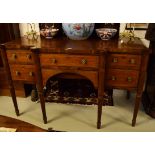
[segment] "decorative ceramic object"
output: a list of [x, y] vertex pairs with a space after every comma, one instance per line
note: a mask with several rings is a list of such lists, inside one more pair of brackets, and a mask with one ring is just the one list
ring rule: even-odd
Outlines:
[[114, 37], [117, 31], [117, 29], [109, 28], [98, 28], [100, 29], [96, 29], [96, 32], [99, 37], [103, 40], [109, 40], [113, 37]]
[[49, 26], [45, 25], [45, 28], [41, 29], [40, 31], [40, 35], [46, 38], [46, 39], [50, 39], [54, 37], [57, 33], [59, 30], [60, 29], [54, 28], [54, 24], [51, 26]]
[[88, 38], [92, 33], [94, 29], [95, 24], [93, 23], [62, 23], [62, 27], [65, 33], [70, 39], [75, 40], [84, 40]]
[[41, 31], [40, 29], [40, 34], [47, 39], [51, 39], [52, 38], [56, 35], [59, 30], [60, 29], [42, 29]]

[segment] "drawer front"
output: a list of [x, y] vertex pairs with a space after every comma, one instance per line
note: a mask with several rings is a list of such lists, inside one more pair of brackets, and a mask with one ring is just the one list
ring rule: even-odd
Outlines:
[[124, 68], [128, 67], [132, 69], [138, 69], [140, 68], [141, 60], [141, 56], [139, 55], [134, 55], [118, 54], [112, 54], [108, 55], [107, 61], [108, 63], [108, 67], [113, 68]]
[[34, 64], [34, 61], [31, 51], [27, 50], [22, 50], [18, 51], [14, 50], [8, 50], [7, 52], [7, 56], [9, 63], [13, 63], [14, 64], [18, 63], [23, 64]]
[[[48, 69], [42, 69], [42, 73], [43, 81], [44, 85], [45, 85], [48, 79], [53, 76], [56, 75], [64, 74], [65, 75], [72, 75], [73, 78], [73, 74], [75, 79], [75, 75], [81, 75], [81, 76], [86, 78], [90, 80], [94, 85], [95, 88], [99, 87], [98, 86], [98, 72], [96, 71], [69, 71], [68, 73], [68, 70], [64, 70]], [[68, 76], [67, 78], [70, 78], [71, 76], [70, 77]], [[79, 79], [79, 76], [78, 77]]]
[[106, 86], [113, 87], [137, 87], [138, 82], [139, 72], [134, 70], [129, 70], [113, 69], [108, 69], [106, 75], [107, 75], [106, 78]]
[[28, 81], [29, 82], [35, 81], [35, 69], [33, 65], [10, 65], [11, 73], [13, 81], [14, 80]]
[[80, 67], [91, 67], [96, 68], [98, 67], [98, 63], [99, 59], [98, 56], [86, 56], [76, 55], [58, 54], [60, 55], [56, 54], [40, 54], [41, 67], [42, 66], [63, 66]]

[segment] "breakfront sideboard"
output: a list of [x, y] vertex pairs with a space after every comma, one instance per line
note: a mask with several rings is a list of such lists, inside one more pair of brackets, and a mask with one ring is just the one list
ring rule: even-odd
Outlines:
[[47, 123], [47, 118], [46, 114], [45, 101], [43, 90], [44, 85], [45, 86], [48, 79], [53, 76], [63, 76], [75, 78], [84, 78], [90, 80], [94, 86], [98, 91], [98, 100], [97, 107], [98, 105], [97, 118], [97, 128], [99, 129], [101, 125], [102, 106], [104, 103], [104, 89], [124, 89], [129, 91], [136, 90], [135, 106], [133, 108], [133, 113], [132, 126], [135, 126], [138, 111], [145, 81], [147, 64], [148, 62], [149, 50], [144, 46], [140, 40], [131, 41], [125, 38], [123, 44], [118, 40], [103, 41], [99, 39], [91, 39], [80, 41], [76, 41], [70, 40], [66, 38], [57, 38], [50, 40], [42, 39], [40, 38], [36, 41], [28, 40], [24, 38], [20, 38], [20, 39], [9, 42], [5, 44], [1, 45], [1, 53], [3, 61], [7, 74], [8, 81], [10, 86], [10, 90], [14, 105], [17, 116], [20, 114], [19, 111], [14, 88], [14, 81], [24, 81], [25, 83], [36, 84], [40, 100], [44, 123]]

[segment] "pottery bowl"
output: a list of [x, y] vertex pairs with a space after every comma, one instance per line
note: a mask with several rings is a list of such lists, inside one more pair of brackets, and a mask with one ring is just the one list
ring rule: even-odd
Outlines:
[[93, 23], [62, 23], [62, 26], [63, 30], [67, 37], [73, 40], [84, 40], [89, 38], [93, 32], [95, 24]]
[[96, 29], [96, 32], [99, 37], [103, 40], [109, 40], [115, 36], [117, 32], [117, 29], [109, 28], [98, 28], [100, 29]]
[[50, 39], [54, 37], [57, 33], [59, 30], [60, 29], [52, 28], [48, 28], [44, 29], [41, 29], [40, 31], [40, 35], [46, 38], [46, 39]]

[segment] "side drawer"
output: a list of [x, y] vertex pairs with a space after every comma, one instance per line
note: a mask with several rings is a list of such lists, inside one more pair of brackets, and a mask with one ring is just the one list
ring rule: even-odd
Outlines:
[[7, 54], [8, 62], [12, 64], [12, 63], [15, 64], [19, 63], [22, 64], [34, 64], [34, 61], [31, 51], [27, 50], [7, 50]]
[[35, 75], [35, 69], [33, 65], [10, 65], [11, 73], [13, 81], [14, 80], [26, 81], [30, 82], [35, 81], [36, 76]]
[[41, 67], [42, 66], [63, 66], [80, 67], [90, 67], [97, 68], [98, 66], [99, 59], [98, 56], [94, 56], [82, 55], [75, 55], [59, 54], [40, 54]]
[[106, 86], [111, 87], [120, 87], [118, 88], [123, 87], [123, 88], [126, 87], [137, 87], [138, 82], [139, 72], [135, 70], [129, 70], [113, 69], [109, 69], [108, 71], [107, 69], [106, 76]]
[[109, 69], [109, 67], [112, 68], [125, 68], [127, 67], [133, 69], [137, 69], [137, 71], [140, 67], [141, 61], [141, 56], [139, 55], [135, 55], [119, 54], [109, 54], [107, 58], [107, 65]]

